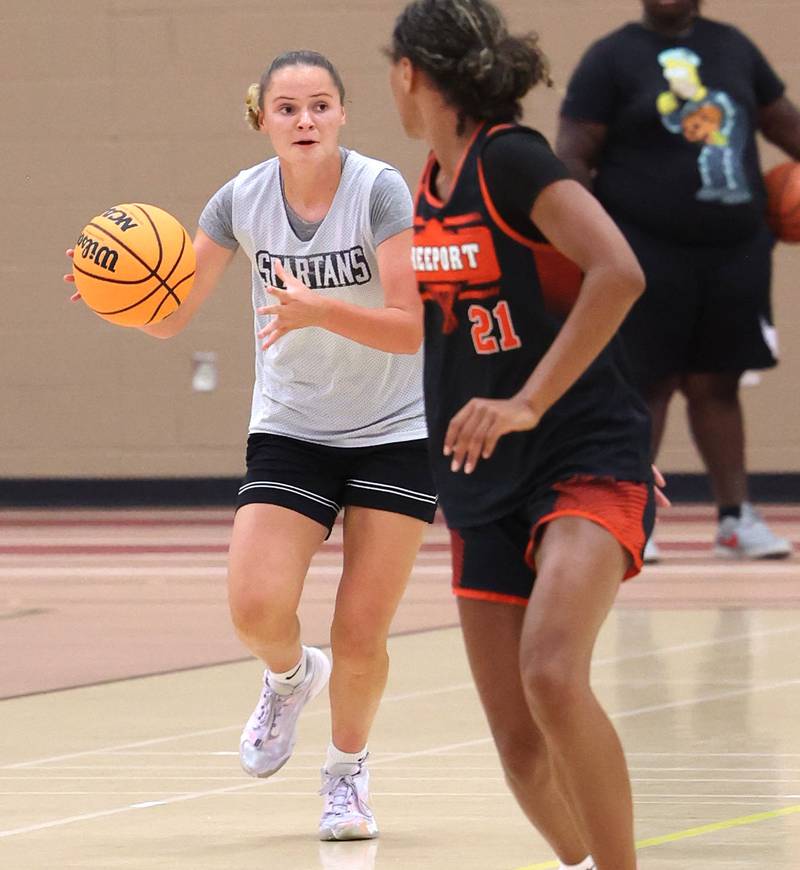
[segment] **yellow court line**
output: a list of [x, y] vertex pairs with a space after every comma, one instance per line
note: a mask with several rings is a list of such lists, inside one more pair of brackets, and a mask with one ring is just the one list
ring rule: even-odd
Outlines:
[[[783, 808], [725, 820], [664, 835], [641, 840], [636, 843], [637, 850], [649, 847], [682, 840], [718, 831], [751, 824], [793, 814], [800, 813], [800, 804]], [[518, 868], [516, 870], [552, 870], [559, 867], [559, 861], [549, 861]]]

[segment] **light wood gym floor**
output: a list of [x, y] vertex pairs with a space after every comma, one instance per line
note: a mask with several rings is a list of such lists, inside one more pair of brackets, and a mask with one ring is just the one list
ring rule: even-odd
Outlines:
[[[530, 870], [557, 866], [548, 848], [526, 822], [507, 792], [465, 663], [449, 581], [448, 536], [440, 523], [431, 528], [394, 627], [391, 680], [370, 742], [373, 804], [382, 830], [379, 841], [321, 844], [314, 838], [321, 801], [315, 792], [330, 726], [323, 696], [303, 712], [296, 755], [270, 780], [250, 780], [237, 767], [238, 734], [259, 692], [260, 668], [242, 649], [230, 628], [225, 601], [225, 558], [231, 511], [204, 509], [172, 511], [0, 511], [0, 749], [0, 866], [5, 870], [88, 868], [132, 870], [368, 870], [373, 867], [412, 870]], [[799, 870], [800, 862], [800, 566], [797, 561], [725, 564], [710, 556], [713, 515], [709, 507], [680, 505], [661, 514], [657, 536], [666, 560], [625, 586], [597, 646], [593, 683], [619, 729], [631, 764], [642, 870], [674, 868]], [[306, 642], [325, 645], [342, 539], [337, 531], [313, 564], [302, 610]], [[773, 526], [800, 547], [800, 506], [771, 506], [764, 511]]]

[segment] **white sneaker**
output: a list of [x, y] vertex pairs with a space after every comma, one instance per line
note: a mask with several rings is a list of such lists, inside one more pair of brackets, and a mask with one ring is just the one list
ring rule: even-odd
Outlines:
[[646, 564], [654, 564], [660, 562], [662, 558], [662, 554], [653, 536], [651, 535], [646, 542], [643, 553], [643, 562]]
[[264, 683], [258, 704], [247, 722], [240, 739], [240, 762], [244, 771], [254, 777], [266, 778], [278, 771], [289, 760], [296, 741], [297, 721], [302, 708], [324, 688], [330, 675], [331, 665], [324, 653], [317, 648], [309, 647], [305, 649], [307, 673], [304, 681], [289, 694], [283, 695], [273, 691], [268, 682], [269, 671], [264, 671]]
[[792, 546], [789, 541], [774, 534], [750, 503], [743, 503], [740, 518], [726, 517], [720, 522], [715, 541], [714, 555], [725, 558], [754, 559], [775, 559], [788, 557], [792, 551]]
[[[378, 836], [378, 827], [368, 803], [368, 793], [369, 775], [367, 765], [364, 761], [361, 765], [335, 765], [332, 771], [322, 770], [322, 787], [319, 793], [325, 797], [325, 804], [319, 827], [319, 839], [324, 840], [348, 840], [371, 839]], [[340, 773], [337, 769], [351, 769], [357, 767], [354, 773]]]

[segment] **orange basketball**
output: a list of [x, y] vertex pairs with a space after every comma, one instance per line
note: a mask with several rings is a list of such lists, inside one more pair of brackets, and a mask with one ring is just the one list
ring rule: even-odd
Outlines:
[[765, 183], [767, 191], [767, 217], [769, 225], [778, 239], [785, 242], [800, 242], [800, 163], [790, 161], [776, 166], [765, 175]]
[[109, 209], [91, 220], [82, 230], [75, 244], [73, 263], [73, 272], [76, 286], [86, 304], [101, 317], [115, 324], [134, 327], [158, 322], [176, 310], [191, 290], [195, 273], [195, 254], [191, 239], [181, 223], [170, 214], [155, 206], [143, 204], [122, 204]]

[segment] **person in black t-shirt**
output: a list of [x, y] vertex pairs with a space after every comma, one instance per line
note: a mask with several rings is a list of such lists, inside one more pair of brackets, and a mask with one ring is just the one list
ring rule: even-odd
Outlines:
[[[736, 28], [701, 17], [699, 0], [642, 0], [643, 17], [592, 44], [572, 76], [562, 108], [556, 151], [576, 177], [593, 190], [625, 234], [646, 273], [647, 289], [621, 327], [635, 379], [652, 413], [652, 458], [658, 453], [671, 397], [677, 389], [686, 396], [691, 431], [709, 473], [720, 519], [714, 551], [723, 557], [758, 558], [789, 556], [791, 543], [774, 535], [747, 501], [743, 416], [737, 388], [743, 371], [776, 366], [777, 346], [770, 305], [772, 237], [765, 220], [765, 192], [756, 143], [757, 130], [795, 159], [800, 159], [800, 114], [785, 95], [783, 84], [757, 47]], [[660, 558], [652, 539], [645, 550], [646, 562]]]
[[519, 804], [559, 856], [563, 867], [635, 870], [631, 788], [619, 739], [589, 685], [592, 648], [622, 580], [637, 573], [653, 517], [655, 496], [649, 460], [649, 423], [646, 408], [626, 377], [614, 332], [643, 288], [643, 275], [627, 242], [597, 201], [569, 175], [540, 133], [517, 124], [522, 96], [548, 73], [534, 36], [511, 37], [498, 10], [486, 0], [415, 0], [397, 18], [390, 47], [392, 88], [406, 133], [427, 142], [432, 150], [416, 196], [413, 259], [425, 311], [425, 396], [432, 467], [452, 542], [453, 580], [470, 666], [510, 785]]

